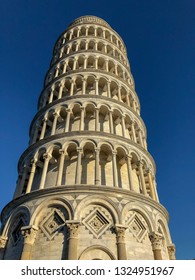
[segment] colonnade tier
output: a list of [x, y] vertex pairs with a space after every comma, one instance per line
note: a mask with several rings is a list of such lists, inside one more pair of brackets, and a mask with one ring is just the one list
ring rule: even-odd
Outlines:
[[95, 131], [118, 135], [130, 139], [144, 148], [147, 149], [146, 138], [146, 130], [143, 121], [139, 116], [135, 116], [131, 111], [126, 108], [122, 108], [116, 104], [110, 104], [104, 100], [99, 99], [92, 101], [81, 97], [78, 102], [77, 98], [74, 100], [67, 100], [63, 103], [61, 102], [51, 106], [50, 108], [39, 111], [33, 120], [30, 129], [30, 144], [33, 144], [40, 140], [52, 135], [75, 131]]
[[56, 100], [65, 97], [77, 95], [81, 95], [102, 96], [107, 97], [111, 99], [110, 101], [116, 100], [124, 104], [128, 105], [128, 107], [133, 109], [135, 113], [140, 114], [140, 105], [139, 100], [134, 90], [132, 90], [124, 80], [121, 80], [111, 74], [109, 75], [101, 73], [96, 72], [93, 68], [91, 71], [87, 70], [83, 71], [77, 70], [71, 73], [63, 74], [56, 78], [44, 88], [39, 98], [38, 105], [39, 110], [44, 107], [49, 103], [51, 103]]
[[91, 52], [86, 54], [84, 53], [74, 54], [64, 58], [62, 56], [59, 62], [51, 66], [46, 75], [45, 80], [45, 87], [55, 79], [67, 73], [71, 73], [73, 71], [80, 71], [87, 70], [94, 71], [92, 70], [99, 71], [108, 75], [112, 74], [111, 75], [116, 77], [120, 80], [124, 80], [128, 85], [134, 88], [134, 83], [132, 75], [126, 67], [115, 59], [111, 57], [107, 57], [107, 56], [103, 54], [93, 53]]
[[81, 140], [80, 144], [73, 140], [71, 141], [66, 141], [64, 145], [49, 142], [48, 147], [40, 146], [37, 150], [35, 149], [24, 159], [20, 167], [18, 180], [15, 195], [16, 197], [29, 192], [55, 186], [66, 186], [75, 184], [78, 185], [83, 184], [105, 186], [127, 190], [142, 194], [158, 201], [158, 197], [156, 189], [154, 170], [150, 161], [146, 158], [142, 157], [137, 153], [119, 144], [114, 147], [112, 146], [112, 142], [105, 141], [98, 144], [91, 140]]
[[65, 57], [68, 55], [70, 55], [82, 52], [86, 53], [89, 51], [93, 53], [94, 52], [103, 54], [113, 58], [118, 61], [122, 63], [129, 71], [130, 69], [129, 62], [121, 50], [117, 48], [112, 44], [111, 43], [101, 39], [83, 37], [81, 38], [77, 38], [70, 41], [60, 47], [53, 57], [51, 61], [51, 66], [59, 60], [60, 58]]
[[111, 43], [126, 56], [126, 48], [120, 35], [111, 28], [107, 26], [104, 26], [98, 23], [93, 24], [89, 24], [83, 23], [81, 26], [79, 22], [79, 25], [77, 25], [71, 26], [64, 31], [59, 37], [56, 42], [53, 53], [55, 54], [63, 45], [72, 40], [75, 38], [86, 37], [92, 37], [96, 38], [101, 39], [109, 43]]

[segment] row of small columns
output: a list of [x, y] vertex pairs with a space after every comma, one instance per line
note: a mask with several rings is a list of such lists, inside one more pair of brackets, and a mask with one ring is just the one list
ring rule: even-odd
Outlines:
[[[60, 67], [56, 67], [54, 72], [50, 72], [48, 75], [46, 80], [46, 84], [50, 82], [52, 79], [56, 79], [59, 75], [62, 75], [66, 73], [66, 70], [68, 66], [68, 63], [64, 63], [63, 68], [63, 70], [60, 69]], [[131, 81], [128, 72], [128, 76], [126, 80], [125, 71], [124, 69], [122, 72], [122, 77], [118, 76], [118, 70], [117, 68], [118, 66], [115, 62], [115, 70], [114, 75], [115, 75], [119, 78], [124, 79], [122, 80], [127, 81], [128, 85], [131, 85]], [[108, 65], [109, 61], [108, 59], [105, 59], [105, 67], [106, 67], [104, 71], [106, 71], [106, 73], [110, 73]], [[73, 64], [73, 68], [70, 70], [73, 71], [78, 70], [77, 65], [77, 59], [75, 59]], [[94, 66], [93, 70], [103, 70], [100, 68], [98, 68], [98, 59], [96, 56], [95, 63], [95, 68]], [[87, 70], [87, 57], [85, 57], [84, 62], [84, 64], [82, 70]], [[89, 69], [91, 69], [90, 67]]]
[[[55, 86], [53, 86], [49, 88], [45, 94], [42, 107], [45, 107], [47, 104], [47, 100], [49, 104], [53, 102], [54, 94], [55, 90]], [[131, 98], [131, 101], [128, 93], [126, 96], [127, 105], [130, 107], [131, 107], [131, 102], [132, 104], [133, 110], [139, 114], [139, 110], [136, 106], [136, 102], [134, 98]], [[59, 90], [58, 94], [57, 99], [61, 99], [63, 94], [63, 90], [65, 85], [65, 80], [63, 80], [57, 85], [59, 86]], [[69, 82], [71, 83], [70, 89], [69, 96], [73, 96], [74, 94], [75, 80], [77, 79], [73, 79]], [[86, 91], [87, 79], [82, 79], [82, 93], [80, 94], [85, 95], [86, 93]], [[95, 95], [99, 96], [99, 80], [97, 77], [95, 80]], [[110, 87], [111, 81], [107, 81], [107, 97], [112, 99]], [[123, 102], [121, 96], [121, 86], [119, 86], [117, 92], [118, 100], [121, 102]], [[48, 96], [48, 92], [49, 94], [49, 99]]]
[[[39, 139], [40, 140], [44, 138], [46, 130], [47, 125], [51, 123], [51, 132], [50, 136], [55, 135], [58, 118], [60, 117], [60, 113], [55, 112], [53, 113], [54, 117], [53, 124], [46, 116], [43, 120], [43, 123], [41, 133]], [[145, 136], [142, 133], [141, 129], [138, 129], [139, 144], [147, 150], [147, 145]], [[126, 117], [123, 113], [120, 117], [120, 121], [122, 126], [122, 136], [126, 138], [129, 138], [126, 131], [125, 117]], [[70, 109], [66, 109], [66, 114], [67, 112], [65, 126], [64, 128], [64, 132], [69, 132], [70, 120], [70, 119], [72, 112]], [[82, 131], [84, 130], [85, 118], [85, 107], [80, 107], [81, 111], [80, 124], [79, 130]], [[95, 108], [95, 131], [100, 131], [99, 122], [99, 108]], [[136, 143], [138, 142], [137, 139], [135, 131], [135, 122], [131, 120], [131, 123], [127, 124], [131, 127], [132, 135], [132, 140]], [[113, 116], [112, 118], [113, 111], [109, 109], [109, 121], [110, 133], [112, 134], [114, 133], [113, 128], [114, 130], [113, 120]], [[29, 144], [34, 144], [37, 140], [40, 125], [39, 127], [38, 123], [36, 126], [35, 124], [35, 129], [32, 140]]]
[[[80, 222], [72, 220], [68, 220], [65, 224], [68, 229], [68, 260], [78, 260], [78, 238]], [[31, 260], [32, 248], [35, 241], [38, 229], [36, 226], [32, 225], [30, 226], [25, 226], [20, 229], [24, 238], [24, 243], [22, 252], [21, 256], [21, 260]], [[127, 260], [127, 254], [125, 236], [125, 232], [128, 226], [120, 224], [116, 224], [113, 229], [116, 235], [117, 253], [118, 260]], [[161, 234], [157, 232], [152, 232], [149, 236], [151, 243], [154, 256], [154, 260], [162, 260], [162, 240], [163, 238]], [[0, 259], [3, 259], [5, 249], [8, 238], [6, 237], [0, 236]], [[173, 243], [167, 247], [170, 260], [175, 260], [175, 247]]]
[[[45, 181], [46, 179], [49, 162], [52, 157], [52, 155], [46, 152], [43, 157], [44, 159], [42, 174], [39, 187], [40, 190], [44, 188]], [[79, 185], [81, 182], [81, 162], [82, 158], [83, 150], [82, 148], [77, 148], [78, 155], [77, 160], [75, 179], [75, 184]], [[156, 189], [155, 180], [152, 179], [152, 175], [149, 169], [147, 171], [151, 198], [157, 201], [159, 201]], [[60, 150], [61, 158], [60, 156], [59, 168], [57, 178], [57, 186], [61, 186], [63, 172], [65, 156], [66, 154], [64, 150]], [[32, 162], [32, 165], [28, 182], [26, 190], [26, 194], [32, 191], [31, 190], [38, 161], [34, 159]], [[99, 157], [100, 149], [96, 148], [95, 151], [95, 185], [100, 185], [99, 161]], [[114, 187], [118, 187], [118, 178], [116, 158], [117, 153], [114, 151], [112, 152], [113, 172], [113, 183]], [[146, 188], [145, 180], [143, 170], [143, 162], [140, 160], [138, 164], [140, 177], [141, 182], [142, 192], [145, 196], [148, 196]], [[131, 162], [132, 157], [129, 154], [127, 157], [127, 165], [129, 182], [130, 190], [135, 192], [133, 185], [132, 171]], [[23, 187], [27, 174], [27, 170], [24, 169], [22, 179], [18, 183], [20, 186], [19, 194], [23, 193]]]
[[[63, 66], [63, 69], [61, 69], [58, 65], [55, 69], [55, 71], [54, 78], [58, 77], [60, 70], [62, 70], [62, 73], [61, 71], [60, 75], [65, 74], [68, 66], [68, 62], [64, 62], [64, 64], [60, 66]], [[77, 69], [77, 65], [78, 61], [79, 58], [75, 57], [74, 60], [72, 71], [76, 70]], [[105, 71], [108, 72], [109, 72], [109, 59], [104, 59], [105, 63]], [[95, 61], [94, 68], [92, 69], [98, 70], [98, 61], [99, 57], [97, 56], [95, 56]], [[83, 70], [87, 69], [87, 63], [88, 57], [85, 56], [84, 59], [83, 68], [82, 68]], [[118, 75], [118, 71], [117, 67], [120, 65], [115, 64], [115, 75], [119, 76]], [[123, 79], [125, 79], [125, 71], [123, 71]], [[106, 52], [106, 49], [105, 50]]]
[[[116, 58], [120, 58], [119, 59], [119, 60], [126, 61], [124, 57], [123, 59], [122, 56], [119, 52], [119, 56], [117, 57], [115, 51], [116, 53], [116, 50], [114, 49], [112, 49], [112, 56]], [[64, 53], [64, 48], [63, 48], [60, 50], [59, 57], [57, 58], [54, 57], [54, 58], [52, 62], [53, 64], [57, 59], [61, 59], [59, 58], [63, 57]], [[108, 54], [108, 49], [107, 49], [109, 45], [105, 44], [104, 43], [102, 50], [102, 51], [104, 54]], [[79, 48], [80, 44], [81, 43], [77, 42], [73, 45], [75, 45], [75, 49], [74, 51], [76, 52], [81, 50]], [[70, 54], [70, 52], [72, 45], [67, 45], [66, 49], [66, 53], [65, 53], [66, 55]], [[96, 51], [100, 51], [98, 49], [98, 43], [100, 43], [95, 41], [94, 44], [94, 49], [92, 50]], [[86, 50], [88, 50], [88, 46], [91, 41], [87, 40], [85, 42], [85, 49], [81, 49], [84, 50], [88, 51]], [[125, 65], [127, 64], [125, 61]], [[118, 49], [117, 51], [118, 52]]]
[[[68, 41], [69, 39], [69, 41], [73, 39], [73, 34], [74, 30], [70, 30]], [[77, 29], [77, 33], [76, 37], [78, 38], [80, 35], [80, 33], [81, 27], [78, 27]], [[62, 39], [60, 46], [66, 43], [66, 39], [67, 40], [65, 36]], [[106, 30], [103, 29], [102, 32], [103, 38], [106, 39]], [[96, 38], [97, 34], [97, 27], [94, 26], [94, 35]], [[110, 40], [114, 45], [113, 38], [113, 34], [110, 33]], [[90, 27], [86, 27], [86, 34], [83, 36], [89, 36], [88, 31]], [[121, 48], [121, 46], [119, 46], [119, 42], [120, 41], [116, 40], [116, 46], [119, 48]], [[122, 46], [122, 43], [121, 44]]]

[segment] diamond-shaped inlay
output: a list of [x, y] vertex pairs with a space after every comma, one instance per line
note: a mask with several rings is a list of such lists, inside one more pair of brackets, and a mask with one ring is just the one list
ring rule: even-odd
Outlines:
[[90, 231], [96, 238], [99, 238], [107, 229], [110, 225], [110, 221], [107, 219], [106, 218], [103, 213], [102, 214], [100, 210], [95, 209], [95, 210], [90, 213], [83, 221], [83, 223]]
[[129, 221], [129, 226], [130, 230], [136, 239], [140, 242], [142, 241], [145, 236], [145, 235], [147, 232], [147, 230], [145, 226], [139, 218], [137, 214], [134, 214], [131, 218], [130, 223]]
[[45, 234], [48, 238], [49, 240], [53, 239], [55, 235], [59, 233], [62, 229], [64, 225], [65, 221], [63, 215], [56, 209], [54, 209], [43, 221], [40, 226], [41, 229]]

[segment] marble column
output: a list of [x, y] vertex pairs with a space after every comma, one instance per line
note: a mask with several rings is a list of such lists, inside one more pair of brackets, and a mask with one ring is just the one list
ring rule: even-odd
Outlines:
[[41, 133], [39, 139], [39, 140], [43, 139], [45, 134], [47, 123], [47, 118], [45, 118], [44, 117], [43, 122]]
[[131, 163], [132, 157], [131, 155], [127, 155], [127, 162], [128, 174], [129, 182], [130, 190], [133, 190], [134, 192], [133, 184], [132, 169]]
[[117, 244], [117, 250], [118, 260], [127, 260], [127, 256], [125, 240], [125, 232], [128, 227], [124, 225], [118, 224], [116, 224], [115, 227], [116, 238]]
[[52, 126], [51, 135], [54, 135], [55, 134], [57, 122], [59, 116], [60, 115], [56, 112], [53, 113], [54, 117], [53, 124]]
[[73, 80], [71, 80], [70, 92], [70, 96], [72, 96], [74, 92], [74, 87], [75, 81]]
[[65, 132], [68, 132], [69, 130], [70, 120], [71, 112], [70, 108], [67, 108], [66, 111], [67, 114], [66, 115], [65, 130]]
[[126, 133], [125, 124], [125, 117], [124, 113], [121, 117], [122, 131], [123, 137], [126, 137]]
[[161, 234], [157, 232], [152, 232], [149, 236], [149, 238], [151, 242], [153, 252], [154, 256], [154, 260], [162, 260], [162, 251], [161, 253], [162, 247], [162, 238], [163, 238]]
[[78, 155], [77, 158], [76, 174], [75, 179], [75, 184], [80, 184], [81, 180], [81, 162], [82, 152], [83, 152], [82, 148], [77, 148]]
[[117, 153], [118, 152], [114, 151], [112, 153], [112, 158], [113, 172], [113, 183], [114, 187], [118, 187], [118, 175], [117, 166], [116, 157]]
[[150, 192], [152, 199], [156, 200], [154, 189], [154, 188], [151, 176], [151, 172], [148, 168], [147, 172], [149, 185], [150, 191]]
[[62, 150], [59, 150], [60, 155], [60, 159], [58, 172], [57, 179], [57, 186], [61, 186], [62, 177], [63, 173], [64, 166], [65, 152], [65, 151], [61, 149]]
[[71, 220], [67, 220], [66, 223], [68, 230], [68, 239], [67, 237], [68, 243], [68, 260], [77, 260], [78, 258], [78, 236], [79, 226], [81, 224], [77, 221]]
[[134, 123], [132, 120], [131, 125], [132, 137], [134, 142], [137, 143], [135, 131]]
[[100, 81], [97, 79], [95, 79], [95, 95], [98, 95], [99, 93], [98, 82]]
[[64, 80], [60, 82], [59, 87], [58, 99], [61, 99], [62, 98], [62, 94], [64, 87], [65, 81]]
[[143, 147], [143, 143], [142, 134], [141, 130], [139, 128], [138, 133], [139, 141], [141, 146]]
[[42, 173], [40, 184], [39, 189], [43, 189], [45, 184], [45, 181], [47, 173], [49, 162], [52, 157], [52, 155], [48, 153], [45, 153], [43, 156], [44, 159], [44, 163]]
[[21, 256], [21, 260], [30, 260], [31, 258], [32, 248], [36, 238], [36, 236], [38, 229], [36, 226], [32, 225], [28, 226], [25, 226], [21, 228], [21, 232], [24, 238], [24, 243], [22, 252]]
[[110, 85], [110, 81], [108, 81], [107, 84], [107, 97], [111, 98], [111, 94]]
[[99, 125], [99, 108], [95, 108], [95, 131], [99, 131], [100, 130]]
[[99, 167], [99, 158], [100, 150], [101, 149], [97, 148], [95, 150], [95, 185], [99, 185], [100, 184], [100, 180]]
[[143, 172], [143, 165], [142, 161], [140, 161], [138, 162], [139, 174], [141, 183], [142, 191], [144, 195], [147, 195], [146, 185], [145, 184], [145, 180]]
[[110, 133], [113, 134], [113, 120], [112, 113], [113, 113], [110, 109], [109, 111], [109, 121]]
[[34, 178], [35, 173], [38, 160], [37, 159], [33, 159], [31, 162], [31, 169], [29, 178], [27, 186], [26, 193], [29, 193], [31, 190]]
[[82, 84], [82, 94], [85, 95], [86, 93], [86, 79], [83, 79]]
[[84, 130], [84, 123], [85, 111], [85, 107], [80, 107], [81, 111], [80, 122], [80, 126], [79, 130], [82, 131]]

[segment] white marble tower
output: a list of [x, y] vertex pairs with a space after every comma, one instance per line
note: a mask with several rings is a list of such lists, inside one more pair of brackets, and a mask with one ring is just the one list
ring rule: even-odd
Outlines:
[[38, 111], [31, 123], [29, 146], [22, 155], [18, 164], [18, 180], [13, 200], [3, 210], [1, 216], [2, 226], [0, 240], [0, 259], [100, 259], [106, 260], [125, 259], [175, 259], [175, 248], [172, 243], [168, 227], [168, 214], [166, 210], [159, 202], [156, 186], [154, 161], [147, 149], [146, 128], [140, 114], [140, 105], [130, 68], [124, 43], [120, 36], [103, 20], [94, 16], [83, 16], [73, 21], [58, 39], [54, 47], [53, 55], [49, 69], [45, 77], [44, 86], [38, 101]]

